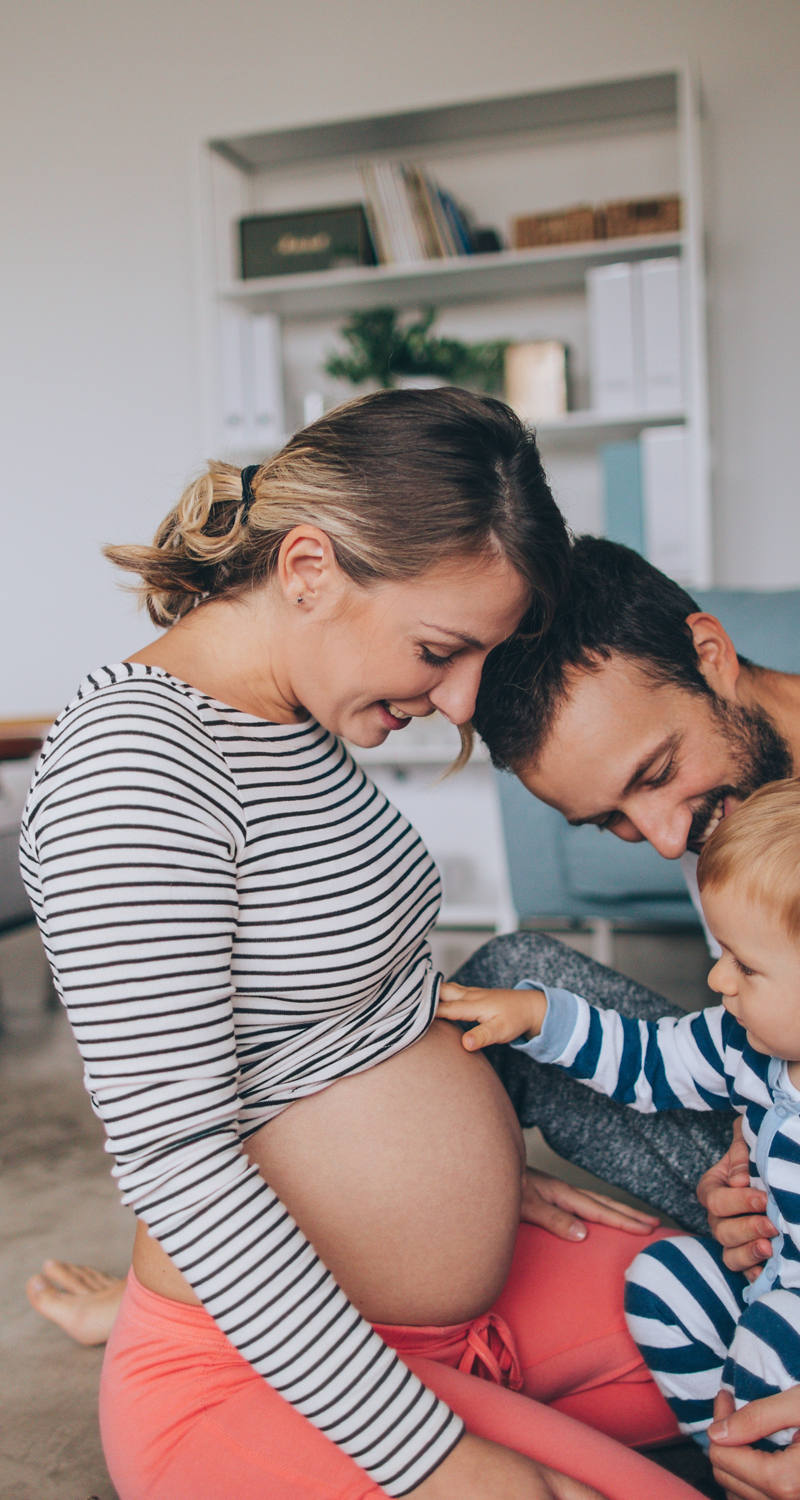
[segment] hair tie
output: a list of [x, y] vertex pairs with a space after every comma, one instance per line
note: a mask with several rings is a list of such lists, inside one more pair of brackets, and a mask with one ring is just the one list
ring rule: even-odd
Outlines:
[[260, 469], [260, 464], [256, 463], [248, 466], [241, 471], [242, 497], [242, 509], [241, 520], [242, 524], [247, 524], [249, 514], [254, 498], [251, 486], [253, 479]]

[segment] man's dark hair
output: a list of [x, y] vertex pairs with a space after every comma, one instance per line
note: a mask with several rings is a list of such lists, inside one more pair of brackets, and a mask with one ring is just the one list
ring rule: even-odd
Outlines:
[[546, 740], [571, 687], [571, 675], [575, 670], [595, 672], [615, 654], [633, 661], [654, 683], [675, 685], [697, 694], [712, 694], [700, 670], [687, 617], [700, 608], [692, 596], [630, 548], [602, 538], [584, 534], [573, 541], [569, 581], [546, 633], [533, 634], [524, 620], [515, 635], [492, 652], [484, 669], [473, 722], [499, 768], [512, 768], [534, 758]]

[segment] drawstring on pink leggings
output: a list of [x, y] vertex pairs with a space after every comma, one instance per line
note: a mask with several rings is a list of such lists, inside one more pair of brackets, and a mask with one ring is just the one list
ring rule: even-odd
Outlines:
[[471, 1322], [466, 1336], [465, 1347], [457, 1367], [463, 1373], [487, 1380], [514, 1391], [522, 1390], [523, 1383], [522, 1372], [511, 1331], [505, 1320], [495, 1312], [489, 1312]]

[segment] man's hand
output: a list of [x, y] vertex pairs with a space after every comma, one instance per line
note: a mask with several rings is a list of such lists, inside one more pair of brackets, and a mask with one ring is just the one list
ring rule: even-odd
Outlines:
[[524, 1173], [521, 1220], [542, 1227], [558, 1237], [571, 1241], [584, 1240], [588, 1234], [585, 1221], [611, 1226], [633, 1234], [644, 1235], [652, 1233], [659, 1225], [659, 1217], [618, 1202], [605, 1195], [574, 1187], [560, 1179], [528, 1167]]
[[547, 1002], [543, 992], [537, 989], [508, 990], [465, 987], [450, 981], [441, 984], [437, 1015], [449, 1021], [471, 1021], [479, 1023], [462, 1035], [462, 1043], [466, 1050], [475, 1051], [490, 1045], [510, 1042], [521, 1036], [536, 1036], [540, 1032], [547, 1009]]
[[708, 1432], [710, 1443], [709, 1455], [715, 1477], [729, 1500], [800, 1500], [800, 1445], [796, 1442], [778, 1452], [766, 1453], [748, 1446], [758, 1439], [788, 1427], [800, 1426], [800, 1388], [795, 1388], [777, 1395], [755, 1401], [735, 1412], [733, 1399], [728, 1392], [720, 1392], [715, 1403], [715, 1420]]
[[721, 1160], [706, 1171], [698, 1184], [696, 1195], [708, 1214], [710, 1232], [723, 1248], [723, 1259], [729, 1270], [744, 1272], [750, 1282], [755, 1280], [763, 1264], [771, 1253], [770, 1241], [778, 1232], [765, 1215], [766, 1193], [749, 1187], [749, 1154], [741, 1132], [741, 1118], [736, 1118], [732, 1145]]

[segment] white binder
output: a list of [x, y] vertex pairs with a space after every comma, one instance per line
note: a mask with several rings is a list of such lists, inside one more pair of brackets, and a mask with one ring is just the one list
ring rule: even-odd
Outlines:
[[637, 287], [633, 275], [634, 267], [626, 263], [614, 263], [610, 265], [591, 268], [586, 277], [589, 324], [590, 381], [592, 405], [596, 411], [630, 414], [640, 409], [640, 391], [638, 307]]
[[641, 408], [648, 412], [681, 412], [684, 404], [680, 262], [676, 256], [642, 261], [636, 268], [639, 280], [641, 315]]
[[255, 314], [251, 319], [252, 417], [252, 442], [258, 448], [267, 450], [277, 448], [283, 441], [286, 429], [283, 392], [282, 341], [280, 320], [274, 313]]
[[647, 557], [660, 570], [680, 582], [691, 582], [693, 570], [692, 547], [692, 512], [691, 473], [688, 448], [690, 439], [685, 427], [676, 425], [646, 429], [641, 433], [642, 481], [645, 538]]

